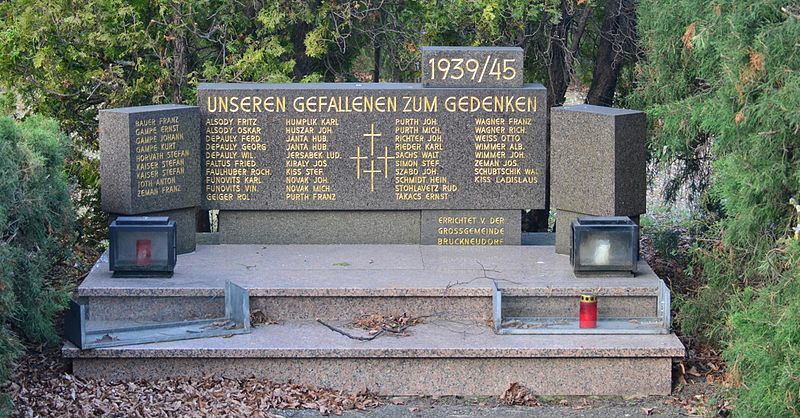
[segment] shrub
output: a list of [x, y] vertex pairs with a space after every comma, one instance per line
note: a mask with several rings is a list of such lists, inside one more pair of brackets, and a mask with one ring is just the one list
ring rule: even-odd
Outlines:
[[738, 384], [734, 391], [734, 413], [743, 416], [797, 416], [800, 375], [797, 352], [800, 341], [799, 317], [800, 271], [797, 242], [787, 239], [794, 210], [787, 201], [800, 191], [800, 60], [797, 41], [800, 37], [800, 7], [790, 1], [762, 0], [743, 2], [736, 0], [678, 0], [665, 7], [659, 1], [642, 1], [639, 18], [640, 43], [647, 58], [637, 67], [638, 85], [630, 104], [647, 109], [652, 125], [651, 155], [666, 165], [682, 168], [678, 181], [707, 184], [702, 162], [708, 155], [713, 156], [713, 170], [705, 200], [721, 216], [693, 249], [693, 269], [704, 281], [696, 293], [683, 302], [678, 317], [684, 332], [700, 334], [720, 345]]
[[0, 320], [0, 382], [8, 378], [13, 360], [21, 350], [20, 338], [35, 343], [55, 343], [60, 340], [53, 321], [68, 302], [69, 292], [57, 274], [70, 255], [74, 218], [64, 168], [64, 160], [68, 145], [68, 138], [60, 132], [55, 120], [34, 116], [19, 124], [9, 118], [0, 118], [0, 215]]
[[[724, 355], [732, 376], [742, 387], [737, 393], [738, 398], [736, 414], [740, 416], [800, 416], [800, 357], [798, 353], [800, 346], [800, 242], [787, 240], [776, 250], [782, 253], [777, 258], [783, 263], [781, 278], [777, 283], [758, 289], [746, 288], [732, 297], [736, 307], [728, 318], [728, 325], [731, 334]], [[764, 263], [771, 262], [767, 258]]]

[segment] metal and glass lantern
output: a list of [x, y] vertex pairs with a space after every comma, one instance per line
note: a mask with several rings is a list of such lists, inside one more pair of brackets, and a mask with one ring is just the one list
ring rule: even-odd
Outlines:
[[629, 217], [582, 217], [572, 222], [571, 250], [570, 259], [574, 272], [605, 272], [636, 273], [639, 259], [639, 227]]
[[176, 263], [176, 223], [167, 217], [118, 217], [110, 226], [109, 264], [110, 270], [114, 272], [114, 277], [171, 277]]

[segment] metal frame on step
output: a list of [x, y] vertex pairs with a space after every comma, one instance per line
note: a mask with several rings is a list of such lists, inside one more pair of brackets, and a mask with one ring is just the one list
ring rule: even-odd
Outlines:
[[248, 290], [227, 280], [225, 286], [225, 316], [220, 318], [144, 324], [132, 326], [106, 327], [94, 329], [90, 328], [87, 316], [87, 305], [79, 304], [73, 301], [65, 317], [65, 334], [68, 340], [81, 349], [88, 349], [201, 338], [251, 333], [249, 295]]
[[492, 298], [493, 310], [493, 324], [494, 332], [498, 334], [514, 335], [547, 334], [668, 334], [671, 329], [671, 293], [663, 281], [659, 281], [659, 285], [657, 297], [657, 312], [655, 317], [631, 318], [598, 318], [597, 328], [579, 328], [577, 309], [574, 317], [567, 318], [561, 317], [502, 317], [502, 291], [494, 281]]

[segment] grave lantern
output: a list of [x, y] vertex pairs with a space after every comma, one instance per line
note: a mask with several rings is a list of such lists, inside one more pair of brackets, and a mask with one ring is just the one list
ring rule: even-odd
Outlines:
[[171, 277], [176, 263], [176, 223], [167, 217], [118, 217], [109, 227], [109, 265], [114, 277]]
[[636, 273], [639, 257], [639, 227], [629, 217], [618, 217], [581, 217], [571, 223], [571, 246], [570, 261], [575, 272], [603, 272]]

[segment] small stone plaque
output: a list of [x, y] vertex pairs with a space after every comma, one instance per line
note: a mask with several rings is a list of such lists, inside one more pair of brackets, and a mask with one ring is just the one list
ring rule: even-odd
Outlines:
[[521, 245], [521, 210], [449, 210], [439, 211], [423, 210], [421, 221], [421, 245], [459, 245], [463, 246], [498, 245]]
[[200, 84], [198, 92], [204, 131], [204, 174], [203, 199], [205, 208], [225, 210], [383, 210], [543, 208], [546, 147], [546, 89], [540, 85], [527, 85], [521, 88], [471, 89], [423, 88], [418, 84], [385, 83], [287, 84], [249, 84]]
[[523, 50], [518, 47], [457, 47], [431, 46], [421, 48], [421, 57], [422, 83], [424, 87], [487, 87], [514, 88], [523, 87], [523, 71], [524, 57]]
[[101, 165], [101, 197], [103, 210], [110, 213], [127, 215], [140, 214], [199, 206], [201, 177], [200, 172], [200, 115], [197, 107], [180, 105], [156, 105], [103, 110], [99, 113]]
[[646, 115], [641, 111], [586, 105], [551, 108], [551, 185], [552, 207], [570, 212], [598, 216], [632, 216], [646, 213]]

